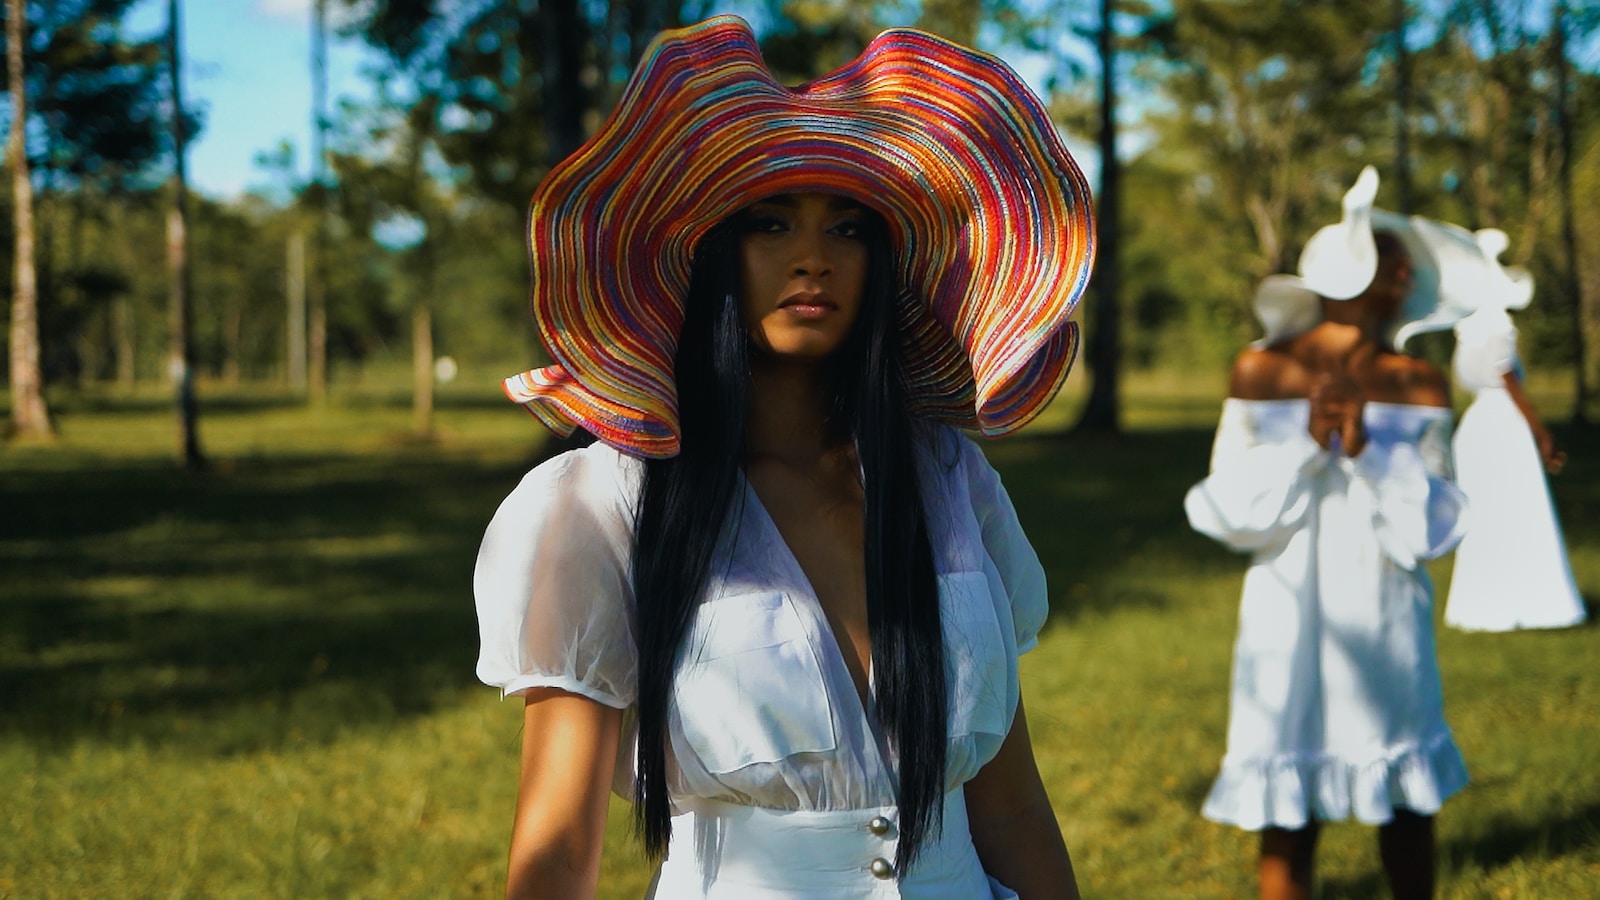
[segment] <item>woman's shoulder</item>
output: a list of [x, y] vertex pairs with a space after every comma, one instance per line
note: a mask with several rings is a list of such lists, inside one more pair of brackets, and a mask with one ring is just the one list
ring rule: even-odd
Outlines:
[[999, 477], [979, 444], [969, 433], [951, 424], [923, 421], [918, 423], [914, 444], [919, 475], [925, 500], [940, 507], [958, 497], [971, 499], [992, 494]]
[[1248, 347], [1235, 358], [1230, 375], [1229, 397], [1243, 400], [1279, 400], [1304, 398], [1309, 390], [1309, 372], [1290, 350], [1287, 342], [1265, 347]]
[[1448, 408], [1451, 404], [1448, 380], [1442, 370], [1427, 360], [1399, 353], [1384, 353], [1379, 358], [1379, 368], [1384, 388], [1379, 395], [1372, 397], [1373, 401], [1394, 405], [1441, 408]]
[[506, 502], [540, 507], [576, 505], [605, 518], [625, 517], [634, 504], [643, 473], [643, 461], [599, 441], [587, 446], [559, 453], [541, 462], [526, 474]]

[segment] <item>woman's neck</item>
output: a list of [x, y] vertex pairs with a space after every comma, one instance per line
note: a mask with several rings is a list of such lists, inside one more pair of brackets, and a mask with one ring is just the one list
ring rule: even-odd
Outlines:
[[[1338, 301], [1321, 299], [1322, 322], [1326, 325], [1341, 326], [1340, 333], [1350, 328], [1358, 332], [1360, 340], [1381, 341], [1388, 320], [1374, 315], [1366, 294], [1349, 300]], [[1357, 341], [1358, 337], [1348, 337], [1352, 344]]]
[[1299, 349], [1296, 355], [1313, 370], [1324, 371], [1345, 370], [1356, 357], [1367, 358], [1379, 351], [1381, 344], [1377, 338], [1376, 330], [1359, 322], [1346, 322], [1325, 320], [1296, 340]]
[[815, 366], [775, 365], [769, 363], [752, 365], [747, 418], [746, 447], [747, 458], [777, 460], [796, 465], [813, 463], [838, 447], [829, 422], [829, 403], [821, 384], [820, 374]]

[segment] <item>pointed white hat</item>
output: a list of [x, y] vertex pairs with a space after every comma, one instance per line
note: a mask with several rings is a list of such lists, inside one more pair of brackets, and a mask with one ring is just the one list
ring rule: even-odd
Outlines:
[[[1502, 270], [1495, 258], [1507, 240], [1503, 232], [1476, 235], [1457, 226], [1417, 216], [1405, 216], [1373, 207], [1379, 182], [1377, 171], [1368, 165], [1343, 197], [1341, 222], [1320, 228], [1307, 243], [1299, 259], [1299, 275], [1271, 275], [1259, 284], [1253, 306], [1267, 333], [1255, 345], [1265, 347], [1314, 327], [1321, 319], [1320, 298], [1347, 300], [1360, 295], [1376, 276], [1378, 255], [1374, 232], [1390, 232], [1400, 240], [1411, 259], [1412, 287], [1391, 325], [1390, 340], [1399, 349], [1415, 334], [1446, 329], [1487, 302], [1510, 305], [1524, 289], [1531, 294], [1531, 278], [1526, 272]], [[1499, 241], [1499, 248], [1492, 256], [1484, 249]]]

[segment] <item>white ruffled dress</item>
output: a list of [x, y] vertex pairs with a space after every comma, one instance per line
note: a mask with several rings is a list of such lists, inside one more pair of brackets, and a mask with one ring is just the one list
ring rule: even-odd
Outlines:
[[[970, 839], [962, 787], [995, 755], [1008, 731], [1019, 700], [1018, 654], [1032, 648], [1048, 611], [1044, 574], [995, 471], [972, 441], [941, 426], [920, 459], [944, 628], [949, 731], [943, 832], [903, 880], [892, 872], [898, 837], [895, 755], [861, 701], [827, 621], [805, 575], [747, 482], [736, 500], [737, 530], [717, 549], [707, 590], [694, 616], [669, 707], [668, 785], [674, 812], [672, 840], [653, 893], [655, 897], [811, 900], [896, 897], [962, 900], [1016, 896], [984, 873]], [[556, 687], [625, 711], [635, 703], [637, 678], [629, 572], [633, 511], [643, 465], [604, 444], [558, 455], [530, 472], [499, 508], [485, 535], [474, 578], [481, 639], [477, 676], [510, 695], [541, 686]], [[624, 798], [632, 794], [636, 734], [625, 728], [613, 788]]]
[[1574, 579], [1536, 443], [1527, 422], [1505, 388], [1504, 375], [1518, 370], [1515, 327], [1506, 311], [1489, 306], [1456, 325], [1457, 343], [1453, 364], [1455, 378], [1476, 397], [1463, 416], [1453, 442], [1457, 482], [1472, 504], [1475, 524], [1457, 549], [1444, 621], [1463, 630], [1500, 632], [1518, 629], [1568, 627], [1585, 622], [1586, 609]]
[[1189, 491], [1184, 505], [1193, 528], [1253, 557], [1244, 582], [1234, 661], [1226, 756], [1202, 812], [1207, 818], [1251, 830], [1304, 827], [1310, 819], [1386, 823], [1397, 807], [1429, 815], [1468, 781], [1464, 764], [1444, 718], [1432, 623], [1432, 586], [1421, 561], [1448, 551], [1462, 536], [1464, 500], [1448, 478], [1449, 409], [1367, 402], [1364, 417], [1369, 443], [1355, 459], [1321, 448], [1308, 434], [1309, 402], [1302, 399], [1251, 401], [1229, 398], [1224, 403], [1209, 477]]

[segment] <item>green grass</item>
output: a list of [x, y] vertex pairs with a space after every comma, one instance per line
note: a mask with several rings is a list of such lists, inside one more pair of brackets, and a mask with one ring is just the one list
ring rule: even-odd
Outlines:
[[[174, 468], [175, 426], [163, 395], [56, 395], [60, 441], [0, 451], [0, 897], [480, 897], [499, 893], [515, 784], [521, 708], [473, 680], [476, 639], [469, 578], [478, 539], [496, 504], [546, 447], [536, 423], [494, 395], [442, 397], [435, 440], [412, 440], [404, 399], [344, 385], [327, 407], [313, 411], [269, 394], [205, 392], [201, 435], [213, 466], [198, 476]], [[1243, 560], [1187, 530], [1181, 492], [1204, 473], [1221, 381], [1138, 376], [1129, 384], [1128, 434], [1119, 440], [1064, 435], [1082, 393], [1073, 388], [1024, 435], [988, 445], [1051, 576], [1053, 619], [1022, 670], [1040, 763], [1087, 894], [1102, 897], [1237, 897], [1252, 894], [1253, 836], [1206, 822], [1196, 813], [1222, 751], [1230, 653]], [[1448, 714], [1474, 779], [1438, 820], [1443, 897], [1571, 897], [1600, 895], [1600, 672], [1600, 628], [1546, 633], [1439, 636]], [[1600, 435], [1562, 432], [1574, 455], [1556, 490], [1581, 586], [1600, 591]], [[1334, 824], [1323, 835], [1324, 898], [1383, 895], [1372, 829]], [[648, 875], [626, 835], [626, 807], [614, 802], [602, 897], [640, 897]], [[1555, 383], [1536, 394], [1547, 409], [1562, 409]], [[1434, 574], [1447, 585], [1448, 560]]]

